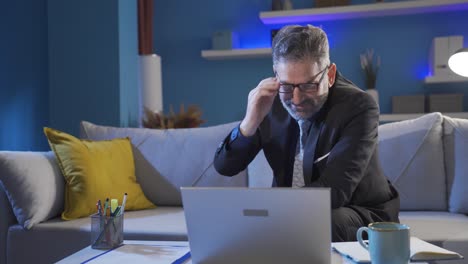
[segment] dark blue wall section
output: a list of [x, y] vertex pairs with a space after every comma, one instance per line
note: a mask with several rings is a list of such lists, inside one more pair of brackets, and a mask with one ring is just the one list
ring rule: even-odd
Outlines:
[[50, 116], [51, 126], [75, 135], [79, 135], [79, 121], [86, 120], [102, 125], [118, 126], [123, 125], [135, 125], [137, 121], [138, 92], [137, 85], [138, 52], [137, 47], [137, 20], [136, 1], [125, 1], [103, 0], [99, 1], [89, 0], [72, 1], [50, 0], [48, 4], [49, 25]]
[[50, 93], [50, 118], [51, 126], [60, 130], [77, 135], [79, 130], [79, 120], [86, 120], [105, 125], [119, 125], [119, 81], [118, 22], [117, 4], [110, 0], [102, 1], [85, 0], [75, 1], [49, 0], [48, 4]]
[[0, 150], [45, 150], [49, 147], [41, 128], [48, 124], [48, 71], [47, 48], [47, 23], [46, 0], [29, 0], [25, 1], [3, 1], [0, 5], [0, 32], [1, 36], [0, 47]]
[[165, 1], [155, 0], [155, 33], [154, 37], [156, 53], [162, 57], [164, 107], [166, 112], [172, 104], [176, 110], [181, 103], [199, 105], [203, 112], [203, 118], [207, 121], [206, 125], [217, 124], [241, 119], [244, 114], [248, 92], [255, 87], [261, 78], [270, 76], [272, 71], [271, 60], [267, 58], [261, 59], [210, 61], [203, 59], [200, 54], [202, 50], [211, 48], [211, 34], [217, 30], [230, 29], [239, 32], [242, 47], [255, 47], [267, 45], [269, 33], [258, 18], [258, 11], [267, 8], [269, 1], [259, 0], [220, 1], [213, 0], [201, 1]]
[[[244, 115], [248, 92], [257, 85], [260, 80], [272, 74], [271, 59], [262, 58], [258, 59], [209, 61], [200, 57], [201, 50], [211, 49], [211, 35], [218, 30], [230, 30], [239, 33], [241, 48], [268, 47], [270, 42], [270, 30], [278, 26], [264, 26], [259, 18], [259, 12], [270, 10], [272, 1], [254, 0], [220, 1], [216, 0], [196, 1], [175, 0], [171, 1], [155, 0], [155, 45], [156, 53], [162, 57], [164, 106], [167, 112], [169, 105], [196, 104], [201, 107], [208, 125], [217, 124], [242, 119]], [[322, 26], [329, 36], [331, 49], [331, 58], [344, 75], [363, 88], [364, 80], [360, 67], [359, 54], [370, 48], [381, 57], [382, 64], [377, 81], [377, 88], [380, 94], [381, 113], [391, 113], [391, 96], [451, 92], [461, 92], [465, 94], [465, 112], [468, 108], [468, 83], [425, 85], [423, 81], [428, 73], [428, 56], [432, 39], [437, 36], [464, 35], [466, 47], [468, 43], [468, 11], [383, 17], [320, 22], [313, 25]], [[298, 0], [293, 2], [295, 8], [312, 8], [312, 0]], [[362, 4], [375, 2], [370, 0], [353, 0], [352, 4]], [[388, 0], [384, 2], [396, 2]]]
[[[104, 125], [121, 126], [135, 126], [138, 122], [138, 70], [136, 12], [136, 1], [92, 0], [67, 1], [55, 0], [31, 0], [27, 1], [3, 1], [0, 7], [0, 102], [0, 150], [47, 150], [48, 146], [42, 131], [42, 126], [49, 126], [77, 135], [79, 130], [79, 121], [86, 120]], [[162, 56], [164, 105], [166, 112], [172, 104], [176, 110], [181, 103], [200, 105], [208, 126], [243, 119], [249, 91], [261, 80], [272, 75], [271, 58], [210, 61], [200, 57], [201, 50], [211, 49], [211, 36], [215, 31], [230, 30], [239, 33], [241, 48], [268, 47], [270, 42], [270, 30], [276, 27], [263, 25], [259, 18], [259, 12], [270, 10], [271, 1], [259, 0], [242, 0], [230, 1], [208, 0], [203, 1], [155, 0], [155, 52]], [[382, 113], [391, 113], [391, 97], [397, 95], [461, 92], [465, 94], [465, 111], [468, 110], [468, 83], [425, 85], [423, 81], [428, 73], [428, 55], [432, 39], [438, 36], [463, 35], [468, 47], [468, 11], [451, 12], [321, 22], [316, 24], [323, 27], [330, 36], [331, 57], [343, 74], [360, 86], [364, 84], [358, 56], [370, 47], [382, 58], [382, 65], [377, 82]], [[292, 0], [295, 8], [312, 8], [312, 0]], [[373, 0], [352, 0], [353, 4], [373, 3]]]

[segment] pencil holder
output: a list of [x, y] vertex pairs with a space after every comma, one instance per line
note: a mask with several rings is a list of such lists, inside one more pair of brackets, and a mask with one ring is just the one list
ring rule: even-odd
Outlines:
[[111, 249], [117, 247], [123, 243], [123, 221], [124, 219], [123, 214], [119, 214], [116, 216], [102, 216], [98, 214], [91, 215], [91, 247], [94, 249]]

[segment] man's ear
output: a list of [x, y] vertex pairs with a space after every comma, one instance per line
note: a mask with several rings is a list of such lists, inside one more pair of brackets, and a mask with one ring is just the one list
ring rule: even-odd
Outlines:
[[335, 84], [336, 76], [336, 64], [332, 63], [329, 67], [327, 76], [328, 78], [329, 87], [333, 86], [334, 82]]
[[275, 78], [276, 76], [276, 70], [274, 64], [272, 67], [274, 75]]

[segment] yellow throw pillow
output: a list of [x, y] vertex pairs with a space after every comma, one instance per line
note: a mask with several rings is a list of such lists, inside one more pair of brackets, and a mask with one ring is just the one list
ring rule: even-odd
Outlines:
[[60, 168], [66, 180], [64, 212], [62, 214], [62, 219], [66, 220], [70, 220], [91, 215], [96, 212], [96, 202], [100, 199], [104, 205], [105, 198], [117, 198], [121, 204], [125, 192], [128, 194], [125, 210], [138, 210], [156, 207], [145, 196], [140, 186], [136, 180], [133, 154], [129, 138], [123, 138], [101, 141], [97, 141], [81, 140], [69, 134], [49, 128], [45, 127], [44, 132], [48, 139], [50, 145], [56, 156]]

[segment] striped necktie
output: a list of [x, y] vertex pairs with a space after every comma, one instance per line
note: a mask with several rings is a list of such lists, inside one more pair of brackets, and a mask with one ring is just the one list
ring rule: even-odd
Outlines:
[[293, 172], [292, 187], [295, 188], [299, 188], [305, 186], [304, 180], [303, 167], [303, 163], [304, 145], [306, 141], [307, 137], [307, 133], [310, 127], [311, 123], [310, 121], [304, 120], [299, 120], [298, 122], [300, 130], [300, 134], [298, 142], [296, 149], [295, 161], [294, 162]]

